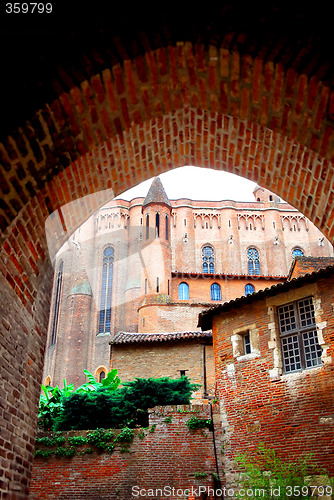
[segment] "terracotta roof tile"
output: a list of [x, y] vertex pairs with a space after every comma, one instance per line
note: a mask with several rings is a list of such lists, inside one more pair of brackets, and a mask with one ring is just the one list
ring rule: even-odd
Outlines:
[[143, 343], [150, 342], [157, 342], [176, 341], [194, 339], [199, 339], [212, 340], [212, 332], [194, 331], [196, 332], [178, 332], [156, 333], [142, 333], [120, 332], [116, 334], [114, 338], [110, 343], [111, 344]]
[[229, 310], [232, 308], [236, 308], [246, 304], [251, 303], [256, 300], [262, 300], [267, 297], [272, 296], [285, 291], [302, 286], [307, 283], [316, 281], [318, 279], [327, 278], [334, 274], [334, 266], [330, 265], [317, 271], [305, 274], [287, 281], [273, 285], [272, 286], [245, 296], [238, 297], [232, 300], [220, 304], [203, 311], [199, 314], [198, 321], [198, 327], [202, 328], [202, 330], [208, 330], [212, 328], [212, 318], [216, 315]]

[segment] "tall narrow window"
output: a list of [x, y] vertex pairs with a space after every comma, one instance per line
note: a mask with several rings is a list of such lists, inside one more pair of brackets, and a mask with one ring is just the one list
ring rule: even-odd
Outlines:
[[245, 287], [245, 296], [246, 296], [253, 293], [255, 291], [255, 287], [251, 284], [246, 284]]
[[147, 213], [146, 218], [146, 239], [149, 239], [149, 216]]
[[288, 373], [321, 365], [322, 348], [319, 344], [315, 319], [313, 302], [311, 297], [309, 297], [278, 307], [278, 317], [280, 333], [283, 362], [285, 373]]
[[158, 238], [159, 238], [160, 234], [160, 217], [159, 213], [156, 213], [155, 222], [155, 237]]
[[157, 277], [156, 292], [159, 293], [160, 286], [159, 285], [159, 277]]
[[248, 259], [248, 274], [251, 275], [260, 275], [260, 263], [259, 254], [258, 250], [254, 247], [250, 247], [252, 248], [249, 248], [247, 253]]
[[104, 378], [105, 380], [106, 375], [104, 371], [102, 370], [99, 375], [99, 382], [101, 383]]
[[166, 240], [170, 239], [169, 238], [169, 219], [167, 215], [166, 214], [165, 221], [165, 227], [166, 231], [165, 232]]
[[112, 247], [107, 247], [104, 251], [103, 256], [102, 277], [101, 294], [100, 307], [99, 328], [98, 332], [99, 334], [111, 332], [111, 315], [112, 293], [113, 269], [114, 251]]
[[59, 316], [60, 302], [62, 288], [63, 268], [63, 260], [59, 263], [56, 282], [56, 290], [55, 295], [54, 310], [52, 323], [51, 338], [51, 345], [55, 344], [58, 325]]
[[208, 245], [207, 245], [203, 247], [202, 252], [202, 259], [203, 273], [214, 273], [214, 252], [212, 247]]
[[243, 336], [243, 342], [244, 354], [250, 354], [251, 352], [251, 345], [250, 336], [249, 332], [246, 332]]
[[148, 288], [148, 281], [145, 277], [145, 294], [147, 294]]
[[189, 286], [187, 283], [183, 282], [181, 283], [180, 283], [178, 288], [179, 294], [179, 300], [188, 300], [189, 298]]
[[211, 300], [218, 301], [222, 300], [221, 299], [221, 288], [219, 284], [217, 283], [213, 283], [211, 286]]

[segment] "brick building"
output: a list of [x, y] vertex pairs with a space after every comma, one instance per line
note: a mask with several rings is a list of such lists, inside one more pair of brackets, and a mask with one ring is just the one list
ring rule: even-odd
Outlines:
[[234, 457], [248, 449], [252, 450], [261, 442], [274, 449], [288, 460], [297, 460], [299, 456], [312, 454], [312, 461], [327, 470], [332, 477], [334, 470], [333, 442], [334, 438], [333, 363], [334, 335], [333, 299], [334, 293], [334, 259], [319, 259], [298, 257], [294, 265], [296, 277], [245, 297], [241, 297], [209, 309], [199, 315], [199, 324], [203, 330], [212, 328], [217, 387], [225, 433], [225, 443], [224, 468], [228, 483], [232, 483], [235, 470]]
[[210, 332], [203, 338], [197, 327], [198, 314], [205, 308], [265, 289], [274, 283], [285, 282], [294, 255], [308, 255], [326, 257], [333, 255], [333, 248], [314, 225], [295, 209], [268, 191], [258, 186], [254, 190], [254, 202], [238, 202], [227, 200], [214, 202], [185, 199], [169, 200], [159, 177], [155, 177], [145, 199], [137, 198], [127, 201], [121, 198], [114, 199], [101, 208], [76, 231], [56, 255], [55, 274], [43, 381], [52, 385], [62, 384], [63, 377], [79, 386], [85, 379], [82, 369], [87, 368], [98, 378], [104, 376], [111, 366], [118, 368], [122, 380], [128, 380], [136, 376], [180, 376], [181, 370], [204, 388], [201, 397], [214, 394], [215, 382]]
[[[28, 496], [38, 402], [42, 377], [52, 286], [54, 256], [72, 233], [110, 198], [105, 198], [106, 188], [118, 195], [139, 182], [181, 165], [196, 165], [228, 171], [254, 181], [276, 193], [310, 219], [333, 244], [334, 237], [334, 188], [333, 183], [334, 135], [334, 101], [333, 56], [331, 48], [332, 20], [326, 9], [315, 9], [313, 4], [266, 3], [245, 2], [241, 9], [239, 3], [223, 1], [213, 9], [194, 9], [179, 2], [176, 9], [152, 9], [146, 5], [108, 2], [103, 9], [67, 2], [46, 16], [29, 15], [29, 37], [27, 31], [26, 15], [3, 15], [3, 65], [2, 91], [0, 208], [1, 350], [1, 450], [0, 493], [22, 500]], [[45, 226], [52, 215], [54, 220], [51, 258]], [[68, 217], [64, 217], [64, 205], [78, 202]]]

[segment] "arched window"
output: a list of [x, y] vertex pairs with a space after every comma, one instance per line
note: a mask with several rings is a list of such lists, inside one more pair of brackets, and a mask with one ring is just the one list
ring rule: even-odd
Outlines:
[[203, 247], [202, 252], [202, 257], [203, 273], [214, 273], [214, 252], [212, 247], [208, 245], [207, 245]]
[[114, 254], [114, 250], [111, 246], [104, 249], [103, 257], [102, 278], [100, 307], [99, 328], [98, 333], [111, 333], [111, 315], [112, 293], [113, 267]]
[[218, 301], [222, 300], [221, 299], [221, 288], [219, 284], [217, 283], [213, 283], [211, 286], [211, 300]]
[[62, 289], [63, 267], [63, 262], [62, 260], [59, 264], [57, 276], [56, 281], [54, 308], [52, 324], [51, 337], [51, 345], [55, 345], [56, 337], [58, 326], [59, 314], [61, 294]]
[[101, 382], [106, 376], [105, 372], [102, 370], [101, 372], [100, 370], [99, 377], [99, 381], [101, 384]]
[[304, 253], [302, 249], [298, 247], [296, 247], [292, 250], [292, 254], [293, 258], [297, 256], [304, 256]]
[[181, 283], [180, 283], [178, 288], [179, 294], [179, 300], [188, 300], [189, 298], [189, 286], [187, 283], [183, 282]]
[[245, 287], [245, 294], [246, 296], [253, 293], [255, 291], [255, 287], [251, 284], [246, 284]]
[[248, 262], [248, 274], [251, 275], [260, 275], [260, 263], [259, 254], [258, 250], [254, 247], [250, 247], [247, 252]]

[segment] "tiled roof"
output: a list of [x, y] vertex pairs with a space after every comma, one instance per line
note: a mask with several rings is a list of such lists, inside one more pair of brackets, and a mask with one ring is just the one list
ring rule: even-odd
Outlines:
[[248, 280], [252, 279], [279, 280], [283, 280], [287, 279], [287, 275], [252, 275], [248, 274], [222, 273], [218, 274], [214, 273], [192, 272], [186, 271], [187, 272], [179, 271], [172, 271], [172, 277], [201, 277], [206, 278], [211, 277], [216, 279], [220, 278], [235, 279], [244, 279]]
[[301, 256], [296, 256], [293, 261], [288, 275], [288, 281], [291, 277], [296, 278], [302, 275], [307, 274], [318, 271], [318, 270], [323, 269], [329, 266], [334, 265], [334, 257], [323, 257]]
[[314, 282], [322, 278], [327, 278], [334, 274], [334, 266], [332, 265], [314, 272], [306, 274], [288, 281], [276, 284], [248, 295], [239, 297], [228, 302], [223, 303], [205, 310], [199, 314], [198, 325], [202, 330], [210, 330], [212, 327], [212, 318], [216, 315], [229, 310], [233, 308], [237, 308], [247, 304], [249, 304], [256, 300], [262, 300], [267, 297], [275, 295], [279, 293], [285, 292], [291, 289], [300, 287], [307, 283]]
[[142, 333], [120, 332], [116, 334], [114, 338], [109, 344], [119, 344], [157, 342], [176, 341], [194, 339], [199, 339], [212, 340], [212, 332], [194, 331], [196, 332], [179, 332], [157, 333]]

